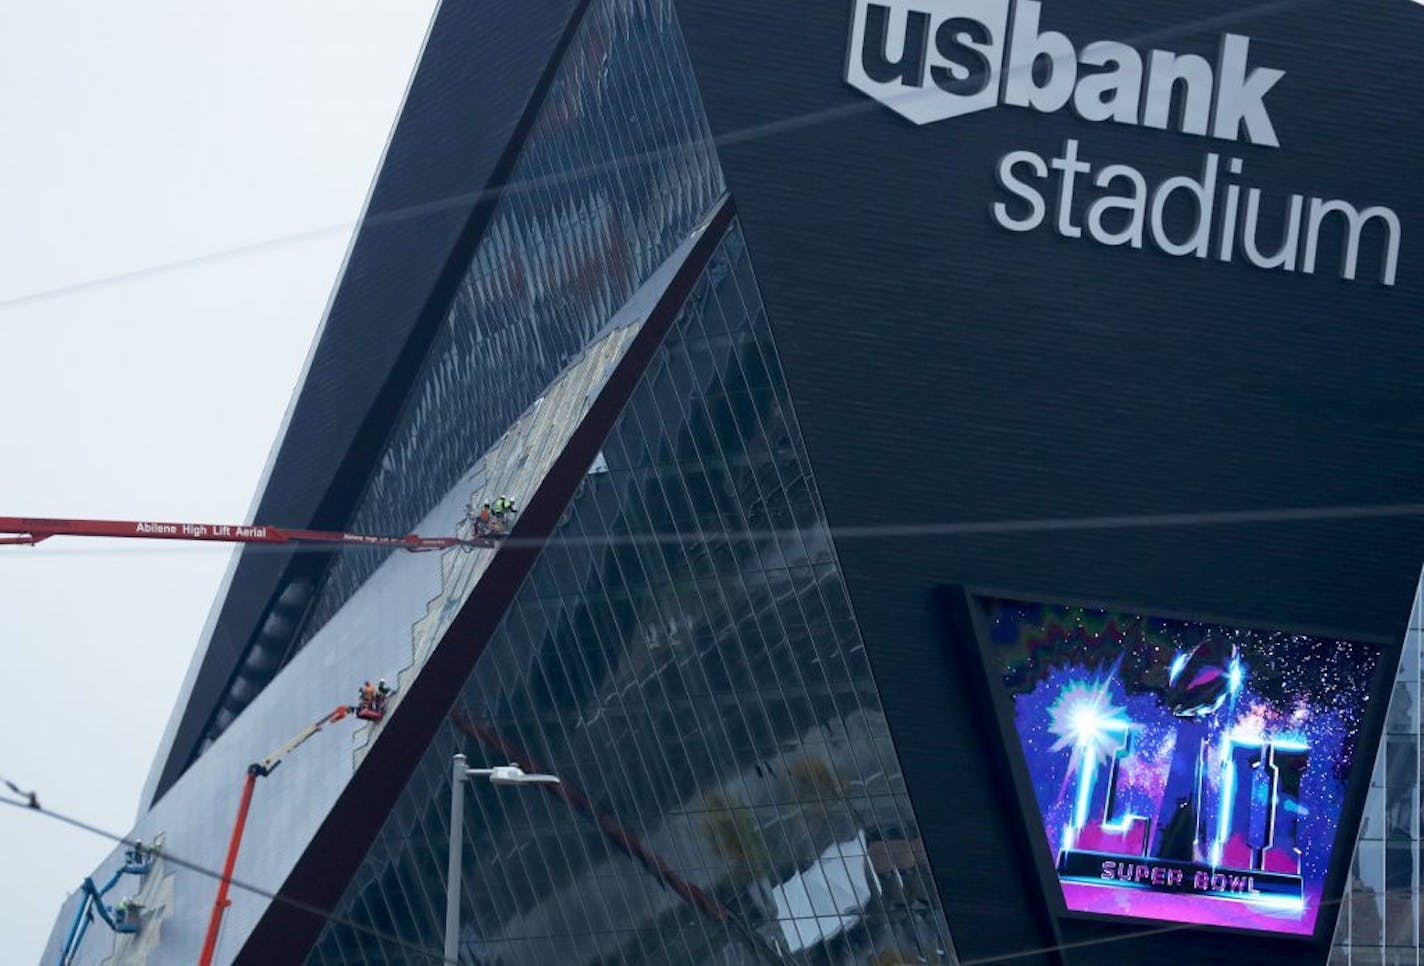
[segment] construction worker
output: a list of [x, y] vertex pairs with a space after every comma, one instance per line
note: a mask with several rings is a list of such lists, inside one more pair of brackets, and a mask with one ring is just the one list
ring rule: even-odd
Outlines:
[[393, 693], [393, 689], [388, 687], [384, 679], [380, 679], [379, 683], [373, 693], [371, 709], [379, 713], [384, 713], [387, 697]]
[[470, 523], [473, 536], [483, 536], [488, 530], [492, 512], [490, 502], [483, 503], [477, 511], [474, 499], [472, 499], [466, 511], [465, 518]]
[[490, 511], [486, 533], [493, 534], [503, 534], [508, 529], [504, 509], [503, 497], [497, 497], [490, 503], [484, 504]]
[[493, 510], [496, 517], [503, 523], [507, 518], [515, 515], [515, 505], [512, 499], [505, 495], [500, 495], [494, 502]]
[[376, 698], [376, 690], [368, 679], [359, 689], [358, 710], [368, 710], [373, 709]]
[[125, 897], [113, 909], [115, 924], [118, 931], [125, 932], [136, 932], [138, 927], [136, 920], [144, 907], [131, 897]]
[[125, 862], [128, 867], [125, 871], [134, 871], [140, 874], [146, 874], [152, 855], [156, 853], [156, 846], [146, 846], [142, 840], [136, 840], [132, 846], [124, 852]]

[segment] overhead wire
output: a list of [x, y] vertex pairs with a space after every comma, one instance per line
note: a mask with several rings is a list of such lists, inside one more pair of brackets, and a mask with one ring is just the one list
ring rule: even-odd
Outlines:
[[[982, 534], [1314, 521], [1365, 519], [1424, 515], [1424, 504], [1379, 504], [1323, 507], [1119, 515], [1070, 518], [1046, 518], [928, 524], [870, 525], [827, 528], [835, 540], [895, 537], [958, 536]], [[505, 538], [503, 545], [540, 547], [564, 542], [589, 545], [683, 542], [690, 538], [783, 539], [806, 531], [789, 529], [611, 535], [607, 538], [589, 537]], [[1186, 923], [1063, 943], [1057, 945], [960, 961], [960, 966], [986, 966], [1070, 949], [1157, 936], [1194, 928], [1194, 924]], [[274, 901], [282, 902], [327, 920], [439, 960], [444, 955], [293, 898], [232, 878], [231, 886]], [[34, 791], [27, 791], [2, 776], [0, 781], [22, 799], [0, 798], [0, 803], [32, 810], [69, 825], [130, 846], [136, 841], [39, 805]], [[390, 549], [347, 544], [304, 546], [245, 544], [246, 552], [347, 552], [355, 550], [394, 552]], [[165, 860], [218, 880], [221, 873], [164, 852]], [[121, 548], [92, 551], [46, 547], [44, 553], [121, 553]], [[211, 550], [222, 545], [186, 544], [180, 549]], [[174, 552], [174, 546], [155, 546], [140, 552]], [[1345, 900], [1341, 899], [1322, 901], [1321, 906]]]
[[[552, 546], [604, 547], [609, 546], [673, 545], [693, 539], [774, 541], [792, 539], [821, 528], [836, 542], [868, 539], [950, 537], [1025, 533], [1268, 524], [1379, 519], [1424, 516], [1424, 503], [1392, 503], [1226, 510], [1193, 511], [992, 520], [832, 526], [816, 524], [793, 528], [714, 530], [693, 529], [589, 536], [554, 534], [544, 537], [502, 537], [500, 547], [535, 549]], [[7, 552], [19, 553], [28, 550], [50, 556], [231, 551], [234, 546], [215, 541], [128, 540], [116, 540], [113, 546], [73, 546], [62, 543], [0, 549], [0, 561]], [[249, 544], [236, 545], [245, 553], [395, 553], [404, 548], [349, 544]]]
[[15, 804], [22, 804], [28, 808], [38, 810], [41, 808], [35, 791], [22, 789], [16, 783], [9, 779], [0, 777], [0, 782], [13, 793], [21, 797], [24, 801]]
[[[296, 898], [279, 891], [268, 890], [232, 876], [228, 881], [231, 887], [305, 912], [337, 925], [342, 926], [398, 946], [408, 952], [416, 953], [439, 962], [446, 962], [442, 950], [431, 949]], [[0, 804], [36, 812], [45, 817], [100, 837], [129, 848], [135, 848], [144, 843], [138, 838], [117, 833], [39, 804], [31, 791], [29, 800], [10, 798], [0, 794]], [[220, 871], [181, 857], [160, 846], [154, 853], [165, 862], [215, 880], [220, 880], [224, 877]], [[6, 786], [14, 787], [7, 781]]]
[[[358, 932], [435, 961], [449, 963], [441, 950], [434, 950], [277, 891], [268, 890], [234, 878], [228, 880], [232, 887], [316, 916], [332, 924]], [[1172, 923], [1167, 925], [1136, 930], [973, 958], [956, 960], [956, 966], [988, 966], [1077, 949], [1156, 937], [1201, 928], [1197, 923]], [[93, 824], [36, 804], [0, 795], [0, 804], [37, 812], [43, 816], [130, 848], [139, 846], [142, 840], [113, 832]], [[155, 852], [163, 861], [216, 880], [222, 879], [221, 872], [178, 856], [161, 847]], [[1350, 897], [1342, 892], [1341, 897], [1319, 900], [1317, 908], [1322, 909], [1343, 903]], [[630, 930], [593, 930], [599, 933], [637, 931]]]
[[[0, 298], [0, 311], [207, 264], [254, 254], [360, 228], [388, 226], [424, 216], [498, 200], [510, 196], [673, 157], [693, 147], [709, 146], [713, 149], [741, 144], [882, 109], [881, 103], [865, 98], [844, 104], [753, 124], [720, 134], [679, 142], [668, 147], [625, 154], [608, 160], [533, 177], [440, 196], [428, 200], [379, 211], [365, 211], [360, 219], [342, 221], [161, 263]], [[1266, 14], [1325, 0], [1267, 0], [1226, 12], [1124, 37], [1122, 43], [1137, 44], [1170, 38], [1191, 31], [1227, 26]], [[1028, 66], [1010, 69], [1006, 74], [1033, 69]]]

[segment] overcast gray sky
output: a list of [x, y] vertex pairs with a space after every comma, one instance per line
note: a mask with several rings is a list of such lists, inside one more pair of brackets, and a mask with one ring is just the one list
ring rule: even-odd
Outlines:
[[[0, 514], [238, 522], [245, 516], [349, 242], [436, 0], [252, 0], [238, 5], [153, 0], [141, 5], [90, 0], [33, 0], [0, 5]], [[0, 775], [38, 789], [44, 804], [121, 832], [131, 827], [142, 782], [229, 557], [227, 549], [67, 540], [0, 552]], [[0, 963], [37, 962], [60, 903], [112, 845], [24, 811], [0, 809]], [[83, 283], [211, 254], [202, 262], [105, 284]], [[231, 250], [293, 235], [306, 237], [230, 255]]]

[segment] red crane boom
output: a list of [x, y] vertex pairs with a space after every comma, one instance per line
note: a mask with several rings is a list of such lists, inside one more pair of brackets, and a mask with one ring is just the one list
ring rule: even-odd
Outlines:
[[501, 535], [497, 533], [472, 534], [469, 538], [449, 537], [424, 537], [413, 534], [401, 536], [378, 536], [329, 531], [281, 528], [264, 525], [240, 525], [166, 522], [63, 519], [0, 516], [0, 545], [34, 545], [56, 536], [74, 536], [268, 544], [332, 544], [386, 547], [416, 551], [443, 550], [453, 547], [494, 548]]

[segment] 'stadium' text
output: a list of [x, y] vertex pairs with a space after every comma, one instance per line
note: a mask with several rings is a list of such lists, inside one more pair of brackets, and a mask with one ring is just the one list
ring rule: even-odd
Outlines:
[[[1395, 283], [1402, 232], [1399, 219], [1391, 209], [1376, 205], [1362, 208], [1343, 200], [1301, 196], [1267, 197], [1260, 188], [1241, 182], [1245, 164], [1238, 158], [1206, 153], [1199, 173], [1171, 176], [1152, 186], [1139, 169], [1123, 163], [1094, 164], [1080, 157], [1078, 140], [1067, 139], [1059, 156], [1047, 160], [1030, 150], [1014, 150], [1000, 158], [997, 181], [1013, 199], [993, 202], [991, 215], [1000, 226], [1015, 232], [1033, 231], [1048, 222], [1063, 238], [1088, 238], [1103, 245], [1142, 248], [1148, 244], [1167, 254], [1229, 262], [1238, 257], [1257, 267], [1314, 274], [1320, 264], [1338, 264], [1341, 278], [1355, 280], [1364, 248], [1368, 264], [1378, 264], [1378, 280], [1387, 286]], [[1190, 205], [1196, 216], [1184, 232], [1181, 218], [1169, 219], [1168, 206]]]

